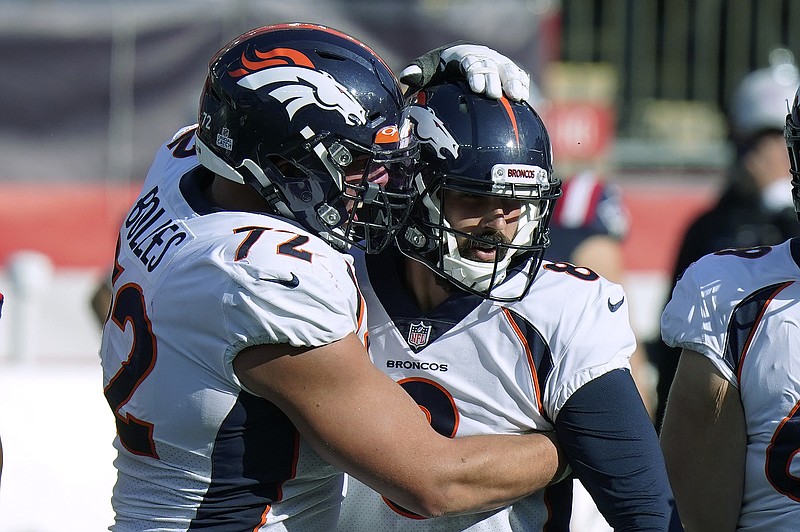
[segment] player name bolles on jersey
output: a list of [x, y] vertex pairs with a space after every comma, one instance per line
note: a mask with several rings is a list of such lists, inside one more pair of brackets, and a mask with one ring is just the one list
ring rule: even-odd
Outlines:
[[123, 229], [121, 233], [131, 251], [141, 262], [148, 272], [153, 272], [161, 263], [168, 251], [173, 250], [188, 238], [188, 234], [183, 230], [181, 225], [175, 223], [164, 207], [167, 203], [162, 201], [158, 194], [160, 189], [156, 186], [145, 194], [139, 197], [125, 220]]

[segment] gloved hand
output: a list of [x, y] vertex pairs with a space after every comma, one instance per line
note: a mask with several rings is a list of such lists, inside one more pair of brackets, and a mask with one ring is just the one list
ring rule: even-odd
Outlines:
[[473, 92], [485, 94], [489, 97], [498, 99], [504, 94], [509, 99], [516, 101], [528, 100], [530, 96], [530, 76], [507, 57], [486, 46], [457, 42], [433, 50], [416, 59], [401, 71], [399, 79], [415, 92], [434, 81], [438, 81], [442, 76], [453, 75], [454, 71], [466, 78]]

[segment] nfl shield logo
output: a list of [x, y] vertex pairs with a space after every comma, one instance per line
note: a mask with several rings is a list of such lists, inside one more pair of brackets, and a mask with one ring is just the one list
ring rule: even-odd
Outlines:
[[422, 322], [415, 324], [411, 323], [408, 336], [408, 345], [417, 349], [423, 347], [428, 343], [432, 326], [428, 325], [427, 326]]

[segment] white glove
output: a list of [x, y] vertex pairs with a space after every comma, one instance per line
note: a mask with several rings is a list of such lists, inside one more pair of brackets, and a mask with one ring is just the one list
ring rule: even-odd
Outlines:
[[432, 51], [416, 60], [400, 72], [400, 81], [418, 89], [429, 83], [435, 74], [429, 65], [438, 53], [438, 72], [443, 72], [452, 65], [456, 65], [465, 76], [473, 92], [497, 99], [504, 95], [513, 101], [522, 101], [530, 99], [530, 76], [510, 59], [492, 49], [482, 45], [464, 44], [458, 44]]
[[449, 47], [441, 53], [441, 61], [445, 66], [449, 63], [457, 62], [466, 76], [471, 89], [477, 93], [483, 93], [492, 98], [499, 99], [503, 93], [511, 100], [520, 101], [528, 100], [529, 95], [530, 76], [507, 57], [485, 46], [466, 44]]

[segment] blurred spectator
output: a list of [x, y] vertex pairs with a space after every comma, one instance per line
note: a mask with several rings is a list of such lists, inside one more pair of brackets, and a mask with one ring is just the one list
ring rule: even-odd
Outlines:
[[[569, 262], [576, 265], [588, 267], [613, 282], [624, 284], [624, 267], [621, 244], [628, 232], [629, 214], [623, 202], [622, 193], [617, 185], [608, 181], [597, 171], [583, 169], [563, 179], [562, 196], [558, 201], [550, 224], [550, 244], [545, 255], [548, 260]], [[611, 529], [582, 485], [575, 480], [573, 511], [571, 530], [579, 530], [583, 532], [605, 532]], [[652, 418], [654, 403], [654, 388], [651, 368], [640, 342], [630, 360], [632, 375], [645, 405]]]
[[[800, 80], [792, 55], [787, 49], [776, 49], [770, 55], [770, 66], [750, 73], [744, 77], [735, 91], [727, 113], [730, 137], [735, 149], [735, 156], [718, 200], [708, 211], [700, 215], [687, 229], [675, 263], [672, 279], [672, 286], [687, 267], [702, 256], [719, 249], [751, 247], [761, 245], [775, 245], [800, 234], [792, 204], [788, 156], [783, 133], [788, 108]], [[659, 375], [657, 386], [656, 427], [660, 430], [667, 395], [677, 367], [680, 349], [669, 347], [657, 339], [647, 349]]]
[[107, 318], [109, 313], [112, 296], [110, 281], [111, 274], [109, 272], [97, 283], [90, 297], [90, 303], [92, 314], [95, 318], [101, 329], [104, 323]]
[[[617, 185], [606, 180], [597, 171], [582, 170], [564, 180], [562, 188], [563, 194], [557, 204], [550, 226], [551, 243], [545, 257], [552, 261], [564, 260], [576, 265], [589, 267], [607, 279], [624, 285], [624, 264], [622, 254], [622, 243], [628, 232], [629, 214], [624, 204], [621, 190]], [[646, 407], [652, 416], [655, 402], [651, 368], [643, 348], [639, 346], [631, 359], [632, 372]]]

